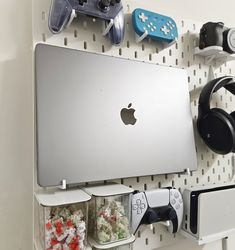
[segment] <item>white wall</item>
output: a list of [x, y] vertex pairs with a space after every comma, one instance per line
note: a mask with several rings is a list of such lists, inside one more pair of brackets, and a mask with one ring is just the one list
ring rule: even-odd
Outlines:
[[32, 76], [32, 58], [31, 45], [32, 38], [31, 31], [31, 0], [23, 0], [1, 1], [0, 3], [0, 226], [0, 250], [7, 250], [18, 249], [25, 250], [32, 250], [32, 204], [33, 170], [33, 133]]
[[[0, 171], [0, 225], [0, 250], [7, 250], [17, 249], [26, 250], [32, 250], [32, 203], [33, 181], [33, 121], [32, 62], [31, 43], [32, 39], [31, 28], [31, 15], [32, 1], [28, 0], [16, 0], [6, 1], [2, 0], [0, 3]], [[185, 0], [132, 0], [144, 7], [147, 2], [152, 1], [156, 3], [156, 11], [179, 18], [183, 18], [204, 21], [210, 20], [219, 21], [223, 21], [229, 26], [235, 26], [235, 20], [234, 16], [235, 2], [231, 0], [218, 1], [212, 0], [199, 0], [195, 1]], [[221, 242], [215, 243], [202, 247], [198, 247], [187, 241], [183, 241], [177, 249], [221, 249]], [[164, 249], [173, 250], [176, 246]], [[230, 242], [231, 247], [235, 244]]]

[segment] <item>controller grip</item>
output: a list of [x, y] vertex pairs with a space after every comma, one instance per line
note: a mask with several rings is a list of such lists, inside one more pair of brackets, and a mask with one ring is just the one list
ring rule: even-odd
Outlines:
[[170, 223], [169, 229], [168, 227], [169, 232], [174, 233], [176, 233], [178, 230], [178, 220], [176, 211], [172, 208], [168, 210], [168, 216]]
[[49, 28], [52, 33], [59, 33], [65, 28], [68, 23], [69, 22], [72, 11], [72, 8], [68, 1], [69, 0], [52, 0], [52, 1], [49, 18]]
[[112, 44], [115, 45], [119, 45], [123, 42], [124, 38], [125, 28], [124, 17], [124, 13], [122, 9], [114, 19], [114, 23], [108, 34], [108, 35], [110, 39]]

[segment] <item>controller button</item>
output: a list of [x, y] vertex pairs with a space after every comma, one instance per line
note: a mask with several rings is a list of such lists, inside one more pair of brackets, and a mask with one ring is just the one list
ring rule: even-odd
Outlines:
[[171, 203], [173, 206], [176, 202], [176, 200], [175, 199], [171, 199]]
[[153, 33], [155, 31], [152, 27], [151, 30]]
[[153, 26], [154, 29], [156, 29], [156, 26]]
[[172, 24], [172, 21], [169, 21], [170, 24]]
[[133, 210], [137, 210], [137, 214], [141, 214], [143, 209], [147, 208], [145, 207], [147, 206], [143, 203], [142, 203], [141, 199], [137, 199], [135, 204], [133, 204]]
[[179, 202], [180, 203], [181, 203], [182, 205], [183, 201], [180, 197]]
[[177, 191], [174, 195], [174, 196], [176, 199], [179, 198], [179, 193]]
[[150, 28], [151, 28], [150, 24], [148, 24], [147, 27]]
[[110, 0], [100, 0], [99, 5], [99, 7], [103, 10], [107, 11], [111, 3], [110, 4]]
[[162, 32], [166, 35], [171, 31], [165, 26], [164, 25], [161, 29]]
[[150, 25], [153, 26], [153, 24], [154, 23], [150, 22]]
[[177, 210], [180, 209], [180, 205], [177, 203], [175, 207]]
[[143, 12], [139, 15], [139, 19], [140, 18], [142, 22], [146, 22], [147, 19], [148, 21], [148, 17], [146, 16], [145, 15]]

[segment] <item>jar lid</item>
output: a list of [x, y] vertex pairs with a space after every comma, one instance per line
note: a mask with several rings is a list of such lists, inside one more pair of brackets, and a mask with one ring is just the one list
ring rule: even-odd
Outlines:
[[96, 196], [99, 197], [104, 197], [118, 195], [130, 194], [131, 193], [135, 190], [131, 188], [121, 184], [113, 183], [108, 183], [103, 185], [91, 186], [85, 187], [82, 189], [90, 195]]
[[49, 190], [41, 190], [35, 193], [35, 196], [38, 202], [43, 206], [49, 207], [56, 206], [65, 205], [69, 204], [85, 202], [90, 200], [91, 198], [91, 196], [86, 193], [82, 190], [78, 189], [74, 190], [65, 190], [51, 189]]

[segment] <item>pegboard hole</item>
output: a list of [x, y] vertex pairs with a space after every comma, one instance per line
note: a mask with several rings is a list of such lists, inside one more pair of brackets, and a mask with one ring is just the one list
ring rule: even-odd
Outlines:
[[119, 53], [120, 57], [122, 54], [122, 50], [123, 49], [119, 48]]
[[154, 226], [152, 231], [154, 235], [156, 232], [156, 230]]
[[196, 76], [196, 70], [193, 71], [194, 76]]
[[127, 41], [127, 48], [130, 48], [130, 43], [131, 42]]
[[187, 179], [184, 179], [184, 185], [187, 185]]
[[158, 182], [158, 188], [161, 188], [161, 182]]
[[172, 56], [172, 50], [170, 48], [169, 52], [169, 56]]
[[145, 240], [145, 244], [148, 245], [149, 243], [149, 241], [147, 237]]
[[188, 44], [187, 46], [187, 50], [189, 53], [190, 50], [190, 46]]
[[141, 236], [141, 232], [139, 230], [137, 236], [138, 234], [138, 238], [142, 237]]
[[196, 30], [196, 26], [197, 25], [193, 24], [193, 30]]
[[184, 36], [181, 36], [181, 42], [184, 43]]
[[138, 58], [138, 53], [139, 52], [135, 51], [134, 56], [136, 58]]
[[93, 42], [97, 41], [96, 40], [96, 36], [93, 32]]
[[131, 5], [127, 4], [127, 12], [130, 12], [130, 6]]
[[87, 50], [87, 42], [84, 42], [84, 49]]
[[184, 27], [184, 21], [182, 20], [181, 22], [181, 26]]
[[87, 29], [87, 21], [83, 21], [83, 28], [86, 29]]
[[145, 49], [145, 47], [143, 43], [142, 45], [142, 51], [146, 50]]
[[175, 49], [178, 49], [178, 43], [175, 43]]
[[204, 169], [202, 169], [202, 175], [204, 175]]
[[210, 176], [207, 177], [208, 182], [210, 182]]
[[175, 185], [175, 183], [173, 179], [172, 181], [172, 187], [176, 186]]
[[145, 192], [147, 189], [147, 184], [145, 182], [144, 187]]
[[163, 240], [163, 237], [161, 233], [160, 235], [160, 242], [164, 241]]
[[78, 34], [77, 30], [75, 28], [74, 33], [74, 37], [77, 38]]
[[136, 179], [137, 183], [141, 182], [140, 181], [140, 178], [138, 176]]
[[152, 61], [152, 54], [149, 54], [149, 61]]
[[43, 10], [42, 15], [42, 20], [45, 21], [46, 19], [46, 14]]
[[199, 182], [199, 178], [197, 176], [196, 181], [197, 185]]
[[106, 46], [102, 45], [102, 53], [105, 53], [105, 47]]
[[163, 63], [166, 63], [166, 58], [167, 57], [163, 56]]
[[219, 174], [218, 176], [218, 181], [222, 180], [221, 179], [221, 176]]
[[68, 40], [65, 36], [64, 41], [64, 46], [67, 46], [68, 44]]
[[184, 58], [184, 52], [182, 52], [181, 57]]
[[176, 65], [178, 65], [178, 59], [176, 59], [175, 62]]
[[45, 42], [46, 42], [46, 34], [44, 32], [42, 35], [42, 41]]

